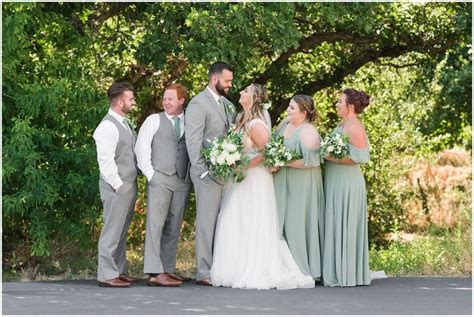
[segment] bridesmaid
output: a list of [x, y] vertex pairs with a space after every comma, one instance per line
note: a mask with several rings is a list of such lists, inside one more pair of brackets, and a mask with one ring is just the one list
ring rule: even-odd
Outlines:
[[371, 281], [369, 266], [367, 219], [367, 199], [365, 181], [361, 172], [360, 164], [369, 162], [369, 145], [365, 129], [358, 116], [370, 102], [370, 98], [364, 92], [353, 89], [345, 89], [336, 105], [338, 116], [342, 117], [342, 122], [335, 128], [334, 132], [341, 132], [349, 136], [349, 146], [350, 152], [349, 157], [339, 160], [332, 157], [326, 157], [327, 162], [325, 172], [325, 197], [326, 205], [323, 274], [324, 286], [343, 286], [370, 285]]
[[[285, 144], [287, 148], [297, 151], [303, 158], [291, 162], [274, 174], [274, 182], [280, 229], [280, 236], [287, 241], [290, 250], [301, 271], [306, 275], [310, 275], [315, 279], [321, 279], [322, 252], [324, 232], [324, 196], [319, 154], [320, 136], [313, 123], [317, 116], [312, 97], [305, 95], [295, 95], [291, 100], [287, 109], [288, 116], [274, 132], [285, 137]], [[278, 171], [274, 167], [273, 172]]]

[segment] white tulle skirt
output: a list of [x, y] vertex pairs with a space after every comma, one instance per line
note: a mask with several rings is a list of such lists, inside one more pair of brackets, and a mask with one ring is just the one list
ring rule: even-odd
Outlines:
[[211, 278], [214, 286], [224, 286], [236, 288], [266, 289], [275, 288], [279, 289], [308, 288], [314, 287], [315, 283], [312, 277], [304, 275], [300, 270], [292, 257], [286, 242], [278, 237], [278, 226], [277, 211], [272, 176], [263, 166], [249, 169], [246, 178], [240, 183], [229, 183], [225, 186], [221, 210], [217, 222], [214, 246], [213, 261], [211, 269]]

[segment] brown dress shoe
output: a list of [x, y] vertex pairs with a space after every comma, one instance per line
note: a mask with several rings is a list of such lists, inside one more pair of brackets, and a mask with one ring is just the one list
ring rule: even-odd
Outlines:
[[110, 287], [117, 288], [130, 287], [130, 283], [128, 282], [123, 281], [118, 278], [116, 278], [112, 279], [103, 281], [98, 281], [98, 285], [101, 287]]
[[149, 286], [170, 287], [176, 287], [180, 286], [184, 283], [183, 282], [175, 280], [170, 277], [165, 273], [160, 273], [158, 276], [154, 277], [149, 277], [147, 285]]
[[138, 281], [139, 280], [130, 277], [123, 274], [121, 274], [120, 276], [119, 274], [119, 279], [122, 281], [130, 283], [134, 283]]
[[206, 278], [206, 279], [196, 281], [197, 286], [198, 285], [205, 286], [212, 286], [212, 283], [210, 278]]
[[191, 279], [190, 277], [175, 273], [167, 273], [168, 276], [173, 279], [183, 282], [187, 282], [191, 281]]

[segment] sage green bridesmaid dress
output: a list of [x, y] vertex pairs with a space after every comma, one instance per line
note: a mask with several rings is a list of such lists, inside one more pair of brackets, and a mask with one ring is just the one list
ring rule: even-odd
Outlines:
[[[301, 139], [301, 130], [309, 123], [305, 123], [294, 132], [289, 138], [285, 139], [285, 146], [296, 151], [302, 156], [306, 169], [300, 169], [288, 167], [282, 167], [274, 176], [274, 183], [278, 214], [280, 236], [287, 241], [292, 256], [302, 272], [307, 275], [311, 275], [315, 279], [320, 279], [322, 271], [322, 252], [324, 232], [324, 194], [320, 164], [319, 149], [312, 150], [308, 149]], [[283, 136], [287, 123], [278, 127], [275, 133]]]
[[[370, 285], [371, 281], [369, 265], [367, 209], [367, 197], [365, 181], [360, 168], [360, 164], [368, 162], [370, 157], [369, 153], [370, 147], [367, 139], [367, 148], [358, 148], [349, 144], [349, 157], [358, 164], [352, 165], [342, 164], [326, 161], [324, 182], [325, 196], [325, 228], [323, 268], [323, 278], [325, 286], [343, 286]], [[342, 133], [342, 126], [337, 126], [335, 131]]]

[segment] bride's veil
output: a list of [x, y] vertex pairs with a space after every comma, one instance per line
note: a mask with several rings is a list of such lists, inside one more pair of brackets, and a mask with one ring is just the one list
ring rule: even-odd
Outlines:
[[265, 121], [265, 123], [266, 123], [269, 130], [271, 131], [272, 127], [270, 114], [269, 114], [268, 110], [264, 109], [262, 110]]

